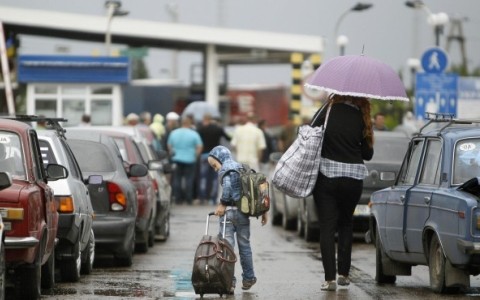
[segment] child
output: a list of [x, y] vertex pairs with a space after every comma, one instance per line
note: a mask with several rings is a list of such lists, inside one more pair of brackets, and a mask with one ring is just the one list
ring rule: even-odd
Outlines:
[[[239, 169], [243, 166], [234, 160], [229, 149], [223, 146], [217, 146], [209, 152], [208, 161], [210, 165], [218, 174], [220, 182], [222, 186], [222, 193], [219, 204], [215, 210], [215, 214], [220, 217], [220, 223], [226, 221], [226, 227], [225, 238], [234, 248], [235, 242], [235, 235], [236, 233], [242, 270], [242, 290], [249, 290], [256, 282], [253, 265], [252, 252], [250, 242], [250, 222], [249, 217], [237, 209], [236, 202], [240, 200], [241, 186], [239, 173], [234, 171]], [[262, 214], [262, 225], [265, 225], [267, 221], [267, 214]], [[229, 294], [233, 294], [236, 283], [235, 277]]]

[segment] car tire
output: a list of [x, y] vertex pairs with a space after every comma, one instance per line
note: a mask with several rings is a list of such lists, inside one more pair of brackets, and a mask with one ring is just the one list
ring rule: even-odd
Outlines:
[[442, 248], [437, 236], [433, 235], [430, 245], [429, 254], [429, 266], [430, 286], [432, 290], [436, 293], [441, 293], [446, 291], [445, 281], [445, 277], [446, 259]]
[[135, 231], [133, 234], [132, 241], [131, 239], [129, 248], [125, 254], [121, 256], [116, 256], [115, 258], [117, 266], [128, 267], [132, 266], [133, 262], [133, 257], [135, 250]]
[[16, 277], [16, 287], [22, 287], [16, 289], [17, 295], [16, 299], [39, 299], [41, 292], [41, 278], [42, 272], [41, 259], [43, 255], [43, 248], [42, 250], [43, 243], [40, 243], [38, 248], [36, 257], [34, 263], [30, 265], [21, 267], [19, 268], [18, 273]]
[[271, 209], [270, 207], [271, 215], [272, 225], [277, 226], [278, 226], [282, 224], [282, 214], [278, 212], [276, 205], [276, 201], [275, 194], [272, 190], [271, 197]]
[[305, 218], [306, 219], [304, 225], [304, 237], [305, 241], [310, 242], [315, 242], [319, 241], [320, 237], [319, 229], [315, 227], [312, 226], [312, 223], [310, 217], [310, 213], [307, 209], [306, 213]]
[[78, 240], [72, 247], [72, 253], [73, 257], [66, 259], [62, 260], [60, 264], [60, 273], [63, 281], [70, 282], [78, 282], [80, 278], [81, 266], [81, 260], [80, 241]]
[[288, 219], [289, 212], [288, 214], [288, 209], [286, 195], [283, 200], [284, 202], [284, 212], [282, 215], [282, 227], [286, 230], [295, 230], [296, 222], [295, 218], [294, 220]]
[[386, 255], [383, 249], [380, 238], [380, 234], [378, 228], [377, 228], [375, 241], [376, 251], [376, 272], [375, 279], [377, 283], [384, 284], [391, 284], [395, 283], [396, 279], [396, 275], [385, 275], [383, 269], [383, 265], [382, 261]]
[[41, 287], [45, 289], [50, 289], [54, 287], [55, 283], [55, 251], [53, 248], [52, 252], [47, 261], [41, 268]]
[[[304, 226], [303, 215], [301, 209], [302, 205], [299, 205], [297, 216], [297, 234], [299, 237], [303, 237], [304, 235]], [[299, 201], [303, 201], [303, 198], [302, 200]]]
[[160, 226], [157, 234], [155, 239], [163, 242], [167, 240], [169, 236], [170, 230], [170, 215], [171, 214], [167, 213], [166, 214], [161, 225]]
[[6, 281], [6, 272], [5, 253], [5, 246], [4, 242], [1, 243], [0, 256], [0, 298], [1, 300], [5, 299]]
[[95, 256], [95, 239], [93, 229], [91, 229], [89, 238], [88, 243], [83, 252], [82, 253], [82, 257], [81, 274], [87, 275], [92, 273]]

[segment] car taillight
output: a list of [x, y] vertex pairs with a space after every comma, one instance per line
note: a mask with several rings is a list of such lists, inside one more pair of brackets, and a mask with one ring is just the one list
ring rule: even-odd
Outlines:
[[24, 209], [22, 208], [1, 208], [0, 211], [1, 217], [2, 215], [3, 220], [23, 220], [24, 216]]
[[159, 187], [158, 183], [156, 179], [152, 179], [154, 189], [156, 194], [158, 194], [159, 188]]
[[122, 190], [121, 189], [117, 184], [111, 182], [107, 182], [107, 188], [109, 195], [110, 209], [113, 211], [122, 211], [126, 209], [126, 197]]
[[56, 210], [60, 213], [73, 213], [74, 209], [74, 202], [72, 197], [70, 196], [55, 196], [55, 198], [58, 204], [58, 210]]

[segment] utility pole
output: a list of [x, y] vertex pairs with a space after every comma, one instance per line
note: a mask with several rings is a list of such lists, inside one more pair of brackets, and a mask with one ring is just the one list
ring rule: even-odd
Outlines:
[[469, 20], [466, 18], [459, 18], [455, 17], [450, 20], [451, 24], [450, 31], [447, 37], [446, 51], [449, 53], [451, 44], [453, 41], [457, 41], [459, 43], [460, 47], [462, 63], [461, 65], [463, 70], [468, 74], [468, 68], [466, 52], [465, 45], [465, 38], [463, 32], [462, 22]]

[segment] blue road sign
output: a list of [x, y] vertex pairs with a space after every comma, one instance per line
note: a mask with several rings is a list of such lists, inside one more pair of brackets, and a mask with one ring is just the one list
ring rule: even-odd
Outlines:
[[458, 96], [457, 98], [458, 75], [456, 74], [417, 73], [416, 78], [415, 105], [415, 114], [417, 119], [422, 120], [425, 118], [425, 112], [436, 113], [447, 113], [457, 116], [457, 104]]
[[421, 64], [423, 68], [426, 73], [443, 73], [447, 67], [449, 62], [447, 53], [442, 49], [438, 47], [434, 47], [426, 50], [423, 54], [421, 60]]

